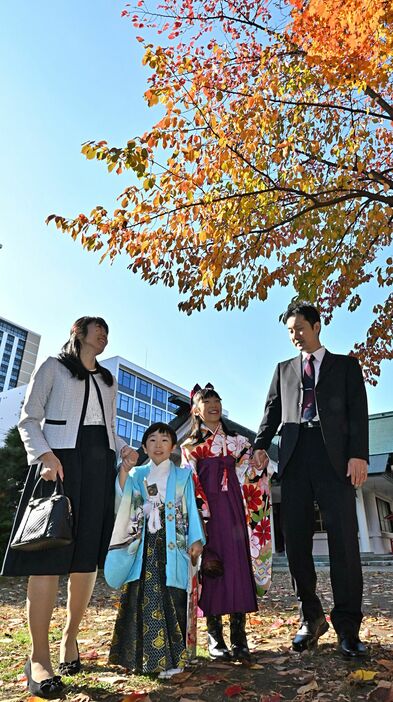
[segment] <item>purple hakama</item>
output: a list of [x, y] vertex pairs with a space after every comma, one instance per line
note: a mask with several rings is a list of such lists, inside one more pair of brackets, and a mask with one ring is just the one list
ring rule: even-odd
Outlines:
[[[202, 593], [199, 604], [205, 616], [227, 614], [238, 612], [249, 612], [258, 610], [255, 583], [251, 560], [248, 534], [241, 488], [235, 469], [236, 461], [232, 455], [222, 456], [200, 458], [197, 463], [197, 473], [209, 504], [210, 516], [207, 526], [207, 552], [211, 551], [215, 552], [224, 566], [224, 574], [215, 578], [203, 576], [202, 585]], [[227, 475], [227, 490], [222, 489], [225, 467]]]

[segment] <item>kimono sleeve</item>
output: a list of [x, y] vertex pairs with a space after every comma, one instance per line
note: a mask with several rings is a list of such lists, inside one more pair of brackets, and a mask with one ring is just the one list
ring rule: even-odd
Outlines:
[[197, 505], [195, 494], [194, 484], [191, 473], [186, 483], [184, 493], [187, 508], [188, 520], [188, 527], [187, 546], [190, 547], [195, 542], [200, 540], [204, 546], [206, 542], [204, 531], [202, 524], [200, 514]]

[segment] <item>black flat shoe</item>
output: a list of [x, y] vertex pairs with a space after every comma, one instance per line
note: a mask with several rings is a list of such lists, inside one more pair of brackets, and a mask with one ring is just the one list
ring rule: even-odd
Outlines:
[[31, 661], [29, 657], [23, 669], [27, 679], [27, 684], [29, 691], [33, 696], [49, 699], [59, 698], [63, 693], [64, 687], [60, 676], [54, 676], [51, 678], [46, 679], [40, 682], [37, 682], [32, 679], [31, 668]]
[[339, 649], [345, 658], [364, 657], [369, 654], [367, 647], [363, 644], [357, 636], [339, 636], [338, 639]]
[[66, 662], [66, 661], [59, 663], [59, 670], [60, 674], [67, 676], [72, 676], [78, 674], [80, 671], [82, 666], [81, 664], [78, 644], [76, 640], [76, 646], [78, 655], [77, 659], [71, 662]]
[[319, 638], [328, 631], [329, 625], [325, 618], [323, 617], [313, 624], [305, 622], [299, 630], [292, 641], [292, 648], [294, 651], [301, 652], [315, 646]]

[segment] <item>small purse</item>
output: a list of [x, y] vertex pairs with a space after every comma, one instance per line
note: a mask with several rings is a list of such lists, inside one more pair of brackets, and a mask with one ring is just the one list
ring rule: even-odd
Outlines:
[[62, 481], [58, 475], [53, 492], [49, 497], [37, 496], [38, 485], [42, 485], [41, 477], [37, 482], [26, 508], [18, 529], [10, 545], [10, 549], [25, 551], [39, 551], [72, 544], [73, 538], [73, 517], [70, 499], [65, 495]]
[[217, 554], [208, 547], [210, 546], [205, 546], [203, 551], [202, 558], [201, 569], [202, 575], [206, 576], [210, 578], [216, 578], [222, 576], [224, 573], [224, 566], [221, 560]]

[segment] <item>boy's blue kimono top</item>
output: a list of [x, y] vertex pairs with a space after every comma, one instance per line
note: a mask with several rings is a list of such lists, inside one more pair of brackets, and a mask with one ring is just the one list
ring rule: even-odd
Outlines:
[[[179, 468], [171, 461], [166, 487], [165, 507], [162, 511], [161, 521], [166, 533], [166, 585], [186, 590], [189, 588], [189, 557], [187, 550], [194, 542], [199, 540], [205, 545], [205, 536], [196, 504], [191, 470], [187, 468]], [[149, 474], [152, 463], [133, 468], [125, 483], [104, 568], [104, 574], [107, 582], [111, 587], [118, 588], [125, 583], [139, 579], [142, 567], [143, 549], [147, 518], [144, 514], [143, 505], [148, 500], [148, 496], [145, 479]]]

